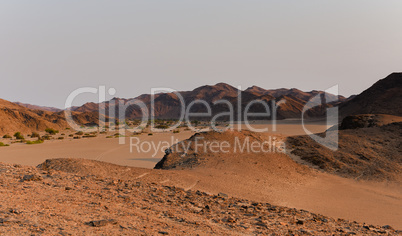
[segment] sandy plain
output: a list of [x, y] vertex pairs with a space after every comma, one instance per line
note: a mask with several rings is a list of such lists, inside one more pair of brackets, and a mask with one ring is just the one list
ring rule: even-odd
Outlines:
[[[283, 172], [265, 173], [263, 169], [254, 168], [253, 165], [244, 165], [218, 166], [214, 168], [200, 168], [192, 170], [150, 170], [164, 155], [162, 148], [155, 154], [154, 150], [147, 152], [137, 152], [135, 148], [130, 153], [130, 137], [125, 138], [125, 145], [119, 144], [119, 138], [106, 138], [106, 135], [99, 135], [94, 138], [79, 139], [51, 140], [39, 145], [12, 144], [8, 147], [2, 147], [0, 151], [0, 162], [21, 165], [35, 166], [43, 162], [47, 159], [58, 158], [82, 158], [102, 161], [125, 166], [137, 167], [139, 174], [137, 178], [171, 185], [193, 190], [199, 190], [209, 193], [216, 194], [222, 191], [230, 196], [265, 202], [293, 208], [302, 209], [332, 217], [358, 221], [378, 225], [390, 225], [397, 229], [402, 229], [402, 187], [396, 183], [383, 183], [359, 181], [343, 178], [313, 170], [307, 173], [296, 174]], [[172, 138], [179, 141], [189, 138], [194, 132], [184, 130], [179, 133], [155, 133], [151, 136], [144, 134], [134, 136], [143, 142], [150, 141], [156, 143], [163, 142], [172, 142]], [[304, 134], [304, 131], [299, 122], [288, 121], [277, 124], [277, 132], [267, 131], [266, 136], [273, 135], [279, 137]], [[308, 129], [312, 132], [322, 132], [328, 128], [323, 122], [309, 124]], [[253, 124], [257, 128], [263, 128], [270, 124]]]

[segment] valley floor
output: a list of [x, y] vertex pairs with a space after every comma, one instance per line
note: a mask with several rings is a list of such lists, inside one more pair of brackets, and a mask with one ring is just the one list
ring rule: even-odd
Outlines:
[[[356, 233], [361, 234], [397, 233], [390, 228], [402, 229], [402, 187], [399, 183], [358, 181], [324, 173], [295, 163], [285, 155], [268, 160], [255, 157], [256, 161], [242, 162], [241, 155], [216, 164], [213, 168], [208, 167], [183, 170], [150, 170], [163, 157], [164, 149], [156, 153], [129, 153], [129, 137], [124, 145], [119, 145], [117, 138], [100, 137], [76, 140], [53, 140], [37, 145], [14, 144], [8, 147], [1, 147], [0, 155], [1, 169], [0, 233], [9, 234], [13, 232], [36, 233], [69, 235], [90, 234], [163, 234], [167, 232], [171, 234], [231, 234], [235, 231], [239, 234], [274, 233], [284, 234], [292, 232], [296, 234], [309, 233], [319, 235]], [[302, 134], [303, 130], [291, 124], [285, 124], [279, 131], [278, 137], [294, 134]], [[172, 133], [163, 133], [150, 136], [143, 134], [140, 141], [171, 141]], [[32, 167], [52, 158], [84, 158], [79, 160], [56, 160], [43, 170]], [[193, 133], [184, 131], [174, 135], [179, 141], [189, 138]], [[310, 126], [312, 132], [325, 131], [326, 125], [319, 124]], [[23, 181], [25, 175], [39, 176], [33, 181]], [[103, 161], [108, 163], [94, 162], [87, 159]], [[388, 227], [375, 227], [369, 225], [392, 226]], [[105, 219], [112, 221], [91, 222]], [[98, 224], [106, 226], [94, 227]]]

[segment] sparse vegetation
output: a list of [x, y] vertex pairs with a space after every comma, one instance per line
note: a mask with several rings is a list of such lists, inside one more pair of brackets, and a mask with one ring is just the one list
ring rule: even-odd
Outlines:
[[148, 133], [148, 136], [152, 136], [154, 134], [152, 133]]
[[168, 125], [160, 124], [156, 126], [155, 127], [155, 128], [160, 129], [166, 129], [170, 127]]
[[40, 139], [33, 141], [28, 141], [30, 140], [26, 141], [26, 144], [30, 144], [28, 145], [33, 144], [40, 144], [44, 142], [44, 140]]
[[6, 134], [2, 137], [5, 139], [11, 139], [12, 137], [10, 135]]
[[0, 142], [0, 147], [7, 146], [9, 146], [9, 144], [5, 144], [2, 142]]
[[173, 130], [173, 133], [180, 133], [180, 130]]
[[59, 140], [63, 140], [65, 138], [63, 137], [58, 137]]
[[78, 133], [74, 133], [77, 135], [81, 135], [85, 134], [81, 131], [76, 132]]
[[45, 132], [49, 133], [50, 135], [54, 135], [58, 133], [59, 133], [59, 131], [52, 128], [49, 128], [45, 129]]
[[22, 132], [16, 132], [14, 135], [15, 138], [19, 140], [23, 140], [24, 138], [24, 136], [20, 133]]
[[38, 133], [34, 132], [32, 132], [31, 137], [32, 138], [39, 138], [40, 136]]

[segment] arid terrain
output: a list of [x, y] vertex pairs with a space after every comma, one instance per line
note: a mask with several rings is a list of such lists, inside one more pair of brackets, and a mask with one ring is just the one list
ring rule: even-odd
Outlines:
[[224, 193], [207, 193], [188, 188], [176, 187], [162, 179], [177, 176], [184, 185], [183, 174], [169, 171], [154, 171], [150, 173], [143, 169], [125, 167], [83, 159], [56, 159], [45, 162], [36, 168], [17, 165], [1, 164], [1, 174], [0, 233], [8, 235], [35, 234], [56, 235], [86, 235], [90, 234], [113, 235], [119, 234], [128, 235], [165, 235], [169, 234], [198, 235], [218, 234], [223, 235], [247, 235], [254, 234], [301, 235], [370, 235], [383, 234], [394, 235], [399, 234], [390, 225], [378, 226], [341, 219], [336, 219], [309, 212], [231, 196]]
[[[401, 113], [396, 107], [364, 103], [366, 97], [380, 96], [384, 101], [391, 97], [399, 101], [401, 73], [394, 73], [357, 96], [349, 98], [337, 97], [340, 101], [317, 106], [308, 112], [304, 128], [300, 119], [284, 119], [300, 117], [304, 105], [313, 97], [324, 95], [319, 91], [303, 92], [296, 89], [267, 90], [254, 86], [240, 93], [249, 101], [255, 99], [285, 99], [290, 102], [280, 109], [280, 120], [253, 120], [249, 126], [243, 121], [231, 123], [224, 121], [217, 122], [218, 130], [212, 131], [209, 122], [196, 120], [191, 122], [196, 128], [192, 131], [185, 122], [172, 131], [166, 128], [175, 122], [169, 119], [155, 119], [161, 132], [151, 132], [148, 123], [138, 131], [122, 132], [108, 126], [135, 127], [140, 121], [127, 119], [123, 124], [107, 117], [108, 125], [99, 127], [98, 104], [92, 103], [72, 108], [74, 118], [86, 131], [77, 131], [69, 128], [61, 110], [0, 100], [0, 185], [0, 233], [6, 235], [204, 235], [402, 235], [402, 186]], [[230, 98], [235, 105], [239, 90], [223, 83], [212, 86], [204, 86], [183, 93], [188, 101], [205, 98], [212, 102], [222, 98]], [[159, 94], [159, 118], [177, 116], [177, 97], [171, 94]], [[338, 150], [330, 150], [304, 134], [307, 130], [322, 137], [339, 135]], [[329, 126], [323, 118], [326, 108], [340, 105], [341, 118], [338, 125]], [[139, 114], [135, 109], [127, 109], [133, 119]], [[141, 100], [148, 101], [150, 95], [140, 95]], [[269, 128], [263, 132], [253, 132], [252, 129]], [[365, 113], [354, 113], [359, 108]], [[123, 101], [115, 97], [114, 101]]]
[[[171, 163], [175, 163], [173, 168], [162, 165], [158, 168], [171, 170], [156, 170], [122, 166], [81, 159], [59, 159], [49, 160], [38, 168], [8, 164], [4, 164], [3, 186], [4, 190], [3, 194], [12, 194], [19, 189], [19, 197], [1, 204], [6, 208], [2, 230], [35, 230], [39, 233], [46, 233], [49, 228], [68, 234], [99, 232], [135, 234], [154, 234], [158, 233], [183, 234], [210, 233], [231, 234], [233, 228], [240, 234], [270, 233], [274, 232], [319, 235], [357, 233], [355, 234], [398, 233], [390, 228], [401, 229], [400, 223], [402, 202], [402, 188], [399, 182], [384, 182], [348, 179], [325, 173], [298, 163], [282, 153], [252, 154], [231, 153], [209, 153], [193, 159], [189, 152], [190, 161], [173, 158], [181, 153], [173, 153], [164, 157]], [[200, 133], [205, 140], [231, 140], [236, 137], [262, 140], [269, 137], [270, 133], [258, 134], [243, 131], [239, 133], [234, 132], [218, 133]], [[57, 145], [67, 145], [74, 142], [81, 143], [85, 148], [87, 140], [118, 140], [99, 137], [92, 139], [61, 141]], [[213, 204], [220, 209], [212, 214], [197, 213], [207, 205], [212, 208]], [[39, 209], [43, 209], [34, 222], [29, 219], [24, 227], [22, 223]], [[107, 226], [93, 227], [89, 221], [114, 220], [110, 223], [102, 221]], [[24, 176], [33, 174], [38, 177], [39, 181], [20, 181]], [[255, 206], [272, 206], [279, 207], [280, 211], [271, 212]], [[254, 212], [249, 214], [241, 205], [246, 201]], [[49, 191], [49, 195], [33, 197], [40, 191]], [[323, 221], [311, 220], [315, 217], [330, 217]], [[35, 204], [25, 204], [28, 199], [37, 199]], [[19, 214], [7, 212], [9, 208], [16, 209]], [[117, 161], [105, 157], [102, 161], [112, 162]], [[33, 163], [41, 163], [45, 160], [36, 159]], [[28, 146], [42, 148], [45, 144]], [[297, 224], [300, 219], [310, 223]], [[306, 210], [310, 212], [292, 210], [293, 208]], [[4, 195], [1, 199], [9, 199], [9, 195]], [[11, 146], [2, 150], [12, 151]], [[196, 224], [199, 231], [195, 230], [193, 224]], [[158, 134], [153, 137], [162, 136], [167, 134]], [[133, 224], [132, 217], [138, 219]], [[56, 145], [56, 141], [47, 145]], [[284, 135], [277, 135], [280, 140]], [[361, 223], [351, 223], [355, 220]], [[334, 220], [340, 218], [345, 220]]]

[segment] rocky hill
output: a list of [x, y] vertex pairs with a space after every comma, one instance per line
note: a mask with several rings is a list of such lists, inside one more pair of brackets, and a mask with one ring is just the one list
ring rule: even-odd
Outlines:
[[345, 117], [342, 121], [339, 127], [340, 130], [349, 129], [365, 128], [374, 127], [378, 127], [397, 122], [402, 122], [402, 117], [398, 116], [387, 115], [381, 114], [363, 114], [359, 115], [353, 115]]
[[342, 117], [350, 115], [365, 114], [387, 114], [391, 115], [402, 116], [402, 73], [393, 73], [385, 78], [380, 80], [373, 85], [369, 88], [340, 106], [340, 113]]
[[[327, 172], [350, 178], [365, 179], [382, 181], [386, 180], [401, 181], [402, 165], [402, 147], [401, 143], [402, 131], [402, 122], [397, 122], [382, 126], [374, 125], [369, 128], [363, 128], [351, 127], [354, 129], [347, 129], [339, 130], [339, 149], [335, 151], [330, 150], [323, 146], [317, 143], [308, 136], [302, 136], [290, 137], [287, 139], [288, 147], [292, 148], [291, 153]], [[346, 123], [351, 124], [346, 121], [341, 124], [346, 127]], [[328, 131], [326, 135], [332, 135], [332, 131]]]
[[[33, 131], [43, 131], [47, 128], [53, 128], [58, 130], [62, 130], [69, 127], [65, 117], [64, 111], [54, 112], [42, 110], [32, 109], [4, 100], [0, 99], [0, 135], [8, 134], [12, 134], [15, 132], [30, 133]], [[95, 125], [99, 123], [99, 114], [95, 112], [73, 112], [72, 114], [74, 121], [81, 125]]]

